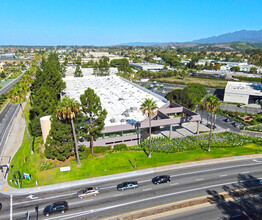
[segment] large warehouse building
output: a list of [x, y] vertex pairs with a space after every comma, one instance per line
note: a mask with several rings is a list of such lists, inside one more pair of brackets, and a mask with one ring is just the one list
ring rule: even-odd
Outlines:
[[[100, 77], [90, 76], [77, 78], [73, 77], [67, 77], [63, 79], [66, 83], [66, 88], [63, 92], [63, 94], [80, 101], [80, 96], [88, 87], [94, 90], [96, 94], [100, 97], [101, 103], [103, 107], [108, 112], [105, 122], [105, 127], [100, 137], [95, 141], [94, 146], [100, 146], [113, 145], [121, 143], [124, 143], [129, 146], [138, 144], [141, 136], [146, 137], [148, 136], [149, 119], [141, 113], [140, 107], [146, 98], [154, 99], [159, 109], [155, 111], [155, 114], [152, 118], [152, 131], [156, 133], [160, 132], [161, 128], [168, 126], [171, 135], [172, 127], [174, 125], [195, 121], [197, 122], [199, 128], [200, 117], [201, 116], [177, 104], [168, 102], [165, 98], [154, 93], [125, 79], [117, 76]], [[90, 143], [86, 142], [84, 144], [88, 145]], [[197, 134], [199, 130], [197, 127]]]
[[226, 87], [225, 90], [224, 98], [224, 102], [239, 103], [249, 104], [252, 103], [259, 103], [259, 102], [262, 98], [262, 85], [257, 83], [252, 83], [234, 82], [228, 82]]

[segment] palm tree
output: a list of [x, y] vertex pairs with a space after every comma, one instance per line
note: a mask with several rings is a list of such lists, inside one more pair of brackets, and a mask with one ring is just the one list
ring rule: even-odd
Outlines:
[[74, 119], [77, 112], [79, 112], [79, 103], [75, 100], [68, 97], [64, 97], [59, 103], [56, 110], [56, 116], [60, 118], [67, 119], [69, 119], [71, 123], [72, 131], [74, 140], [75, 152], [77, 164], [77, 166], [78, 166], [82, 165], [80, 163], [78, 149], [76, 136], [74, 122], [73, 118]]
[[26, 99], [26, 94], [28, 91], [28, 87], [27, 85], [23, 83], [20, 83], [14, 87], [11, 92], [9, 98], [10, 96], [11, 103], [15, 104], [19, 104], [22, 111], [23, 116], [25, 120], [27, 134], [30, 147], [31, 154], [33, 154], [32, 144], [31, 143], [30, 136], [27, 124], [26, 119], [22, 105], [22, 104]]
[[142, 110], [143, 115], [145, 115], [149, 117], [149, 149], [148, 158], [151, 158], [151, 118], [154, 114], [154, 110], [156, 110], [158, 108], [156, 102], [154, 100], [150, 99], [146, 99], [142, 104], [140, 108], [141, 112]]
[[215, 114], [216, 111], [219, 104], [219, 100], [216, 95], [211, 95], [209, 96], [208, 96], [203, 105], [206, 110], [211, 113], [211, 120], [210, 129], [208, 145], [208, 151], [210, 151], [210, 147], [212, 134], [213, 126], [213, 121]]

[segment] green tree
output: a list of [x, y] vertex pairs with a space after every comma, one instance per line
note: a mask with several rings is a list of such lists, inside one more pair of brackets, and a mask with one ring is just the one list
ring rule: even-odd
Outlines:
[[98, 63], [98, 75], [102, 76], [106, 76], [109, 75], [109, 58], [105, 56], [101, 58]]
[[77, 166], [78, 166], [82, 165], [80, 163], [78, 151], [77, 141], [75, 129], [74, 122], [75, 115], [79, 112], [79, 103], [75, 100], [68, 97], [63, 97], [58, 104], [56, 111], [57, 118], [58, 117], [64, 119], [69, 119], [71, 123], [73, 137], [74, 139], [75, 152], [77, 164]]
[[151, 117], [154, 116], [154, 111], [158, 108], [156, 102], [154, 100], [150, 99], [146, 99], [142, 104], [140, 108], [141, 112], [149, 118], [149, 149], [148, 158], [151, 158], [151, 146], [152, 148], [151, 143]]
[[42, 135], [41, 131], [40, 118], [44, 116], [50, 115], [54, 112], [56, 104], [54, 100], [47, 89], [45, 87], [41, 87], [39, 90], [35, 91], [34, 95], [32, 97], [33, 103], [32, 107], [29, 112], [30, 126], [30, 133], [35, 137], [37, 137]]
[[77, 65], [74, 73], [74, 77], [83, 77], [82, 70], [81, 72], [80, 66]]
[[240, 71], [240, 67], [238, 66], [234, 66], [230, 68], [231, 71], [238, 72]]
[[74, 147], [74, 143], [72, 135], [72, 129], [70, 124], [67, 119], [60, 119], [56, 116], [55, 112], [51, 118], [52, 123], [51, 124], [51, 128], [45, 144], [45, 152], [44, 150], [45, 156], [49, 159], [57, 159], [60, 161], [64, 161], [71, 156], [75, 155], [74, 154], [72, 150]]
[[11, 92], [9, 97], [11, 101], [11, 103], [15, 104], [19, 104], [24, 118], [25, 120], [27, 135], [30, 147], [30, 151], [32, 155], [33, 153], [32, 145], [31, 141], [28, 127], [22, 104], [25, 100], [26, 102], [26, 94], [29, 90], [29, 89], [26, 84], [20, 83], [14, 87]]
[[214, 69], [215, 70], [220, 70], [221, 67], [220, 64], [216, 63], [218, 64], [215, 64]]
[[255, 67], [251, 67], [249, 72], [252, 73], [257, 73], [257, 68]]
[[84, 114], [84, 121], [87, 122], [83, 124], [82, 135], [85, 138], [90, 141], [90, 146], [91, 154], [93, 154], [93, 143], [95, 139], [99, 136], [104, 128], [105, 123], [104, 123], [107, 113], [105, 109], [102, 109], [102, 105], [101, 104], [100, 99], [91, 88], [88, 88], [80, 97], [82, 111]]
[[208, 145], [208, 151], [210, 151], [211, 140], [213, 127], [213, 122], [216, 111], [219, 104], [219, 100], [216, 95], [209, 95], [205, 101], [204, 100], [203, 106], [205, 110], [206, 108], [207, 112], [210, 112], [211, 114], [211, 120], [210, 129]]
[[189, 95], [188, 93], [181, 89], [175, 89], [167, 93], [166, 98], [168, 100], [172, 102], [174, 102], [183, 106], [190, 109], [194, 108], [194, 103], [192, 99]]

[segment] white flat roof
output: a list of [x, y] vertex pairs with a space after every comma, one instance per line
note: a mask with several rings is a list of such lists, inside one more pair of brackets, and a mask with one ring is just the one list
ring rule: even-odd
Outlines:
[[105, 121], [105, 126], [123, 125], [131, 122], [126, 120], [143, 121], [146, 117], [140, 112], [140, 107], [143, 102], [147, 98], [153, 99], [156, 103], [158, 107], [162, 107], [165, 103], [161, 99], [138, 87], [124, 80], [117, 76], [96, 77], [94, 76], [85, 76], [77, 78], [73, 77], [67, 77], [62, 79], [66, 82], [66, 88], [64, 91], [66, 95], [79, 101], [80, 101], [80, 95], [83, 94], [86, 89], [89, 88], [93, 89], [100, 98], [102, 105], [102, 107], [106, 109], [107, 113], [107, 117]]
[[258, 96], [262, 96], [262, 84], [254, 83], [235, 82], [230, 82], [232, 81], [228, 82], [226, 88], [225, 87], [225, 92], [230, 93], [235, 93], [251, 95]]

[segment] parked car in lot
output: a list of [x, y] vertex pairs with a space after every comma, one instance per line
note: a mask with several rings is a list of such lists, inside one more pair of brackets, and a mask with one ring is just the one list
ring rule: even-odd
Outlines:
[[170, 182], [171, 180], [169, 175], [163, 175], [161, 176], [157, 176], [152, 179], [152, 183], [154, 184], [158, 184]]
[[87, 187], [89, 188], [84, 188], [84, 189], [77, 192], [77, 193], [78, 198], [82, 198], [81, 199], [85, 197], [96, 196], [100, 194], [100, 191], [98, 187]]
[[225, 122], [232, 123], [235, 121], [231, 118], [227, 118], [226, 117]]
[[53, 203], [50, 205], [45, 207], [43, 211], [43, 214], [48, 217], [51, 213], [58, 213], [56, 212], [64, 213], [67, 209], [68, 211], [68, 203], [65, 201], [60, 201], [58, 202]]
[[231, 123], [234, 124], [232, 125], [238, 128], [242, 128], [243, 126], [244, 125], [239, 122], [235, 122]]
[[120, 191], [123, 191], [127, 189], [134, 189], [138, 187], [139, 186], [137, 181], [132, 181], [128, 182], [124, 182], [120, 184], [117, 185], [117, 189]]

